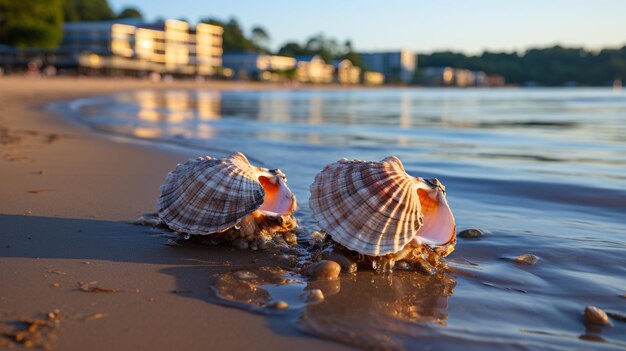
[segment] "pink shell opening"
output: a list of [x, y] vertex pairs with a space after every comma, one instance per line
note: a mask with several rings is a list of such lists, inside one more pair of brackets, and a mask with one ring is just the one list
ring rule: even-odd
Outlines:
[[454, 217], [450, 209], [446, 198], [442, 190], [438, 187], [433, 189], [418, 188], [418, 194], [420, 199], [424, 221], [422, 227], [418, 230], [417, 235], [421, 243], [432, 245], [443, 245], [448, 243], [453, 240], [456, 234], [456, 226]]
[[295, 209], [295, 201], [292, 193], [285, 183], [282, 177], [276, 175], [268, 174], [259, 175], [258, 179], [265, 192], [264, 201], [260, 208], [258, 210], [267, 215], [287, 215], [292, 213]]

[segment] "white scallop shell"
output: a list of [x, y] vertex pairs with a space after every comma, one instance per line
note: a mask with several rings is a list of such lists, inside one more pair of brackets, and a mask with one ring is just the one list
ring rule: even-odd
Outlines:
[[[311, 194], [309, 202], [313, 217], [322, 229], [330, 234], [334, 240], [351, 250], [370, 256], [380, 256], [400, 251], [405, 245], [414, 240], [419, 244], [440, 245], [450, 242], [455, 234], [454, 219], [445, 198], [443, 186], [408, 175], [399, 159], [392, 155], [379, 162], [349, 161], [344, 159], [328, 165], [318, 174], [310, 188]], [[426, 206], [424, 214], [422, 204]]]
[[234, 226], [246, 216], [257, 210], [268, 216], [290, 215], [297, 207], [295, 197], [288, 188], [284, 174], [278, 170], [270, 170], [253, 166], [242, 153], [238, 152], [224, 159], [215, 159], [208, 156], [190, 160], [184, 164], [179, 164], [176, 169], [168, 174], [165, 182], [161, 187], [161, 194], [157, 202], [158, 215], [170, 228], [176, 231], [194, 234], [209, 234], [224, 231]]

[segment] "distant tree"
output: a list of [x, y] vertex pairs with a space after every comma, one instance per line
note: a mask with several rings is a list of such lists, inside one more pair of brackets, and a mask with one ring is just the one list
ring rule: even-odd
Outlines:
[[253, 27], [251, 32], [252, 40], [256, 46], [258, 48], [262, 48], [266, 51], [269, 52], [268, 46], [269, 46], [271, 39], [267, 31], [263, 28], [259, 26], [254, 26], [256, 27]]
[[64, 0], [63, 5], [63, 13], [64, 19], [63, 17], [64, 22], [76, 22], [81, 20], [79, 12], [75, 2], [72, 0]]
[[131, 18], [141, 19], [144, 17], [143, 16], [139, 9], [138, 9], [134, 7], [125, 7], [117, 16], [118, 19]]
[[344, 49], [343, 47], [344, 52], [341, 56], [340, 59], [346, 59], [350, 60], [353, 65], [362, 68], [362, 61], [360, 55], [356, 52], [354, 50], [351, 40], [346, 40], [344, 43]]
[[322, 32], [313, 36], [309, 37], [305, 44], [305, 48], [309, 51], [315, 54], [320, 56], [327, 62], [331, 62], [335, 58], [339, 57], [342, 53], [340, 48], [336, 39], [332, 38], [327, 38]]
[[235, 18], [232, 18], [225, 22], [215, 18], [208, 18], [201, 20], [201, 22], [220, 26], [224, 28], [224, 31], [222, 39], [223, 43], [222, 43], [224, 52], [261, 52], [264, 51], [255, 44], [252, 39], [246, 37], [241, 27]]
[[626, 46], [619, 49], [605, 49], [599, 52], [593, 52], [580, 48], [567, 48], [556, 45], [552, 47], [527, 49], [524, 53], [499, 53], [486, 51], [480, 55], [472, 56], [467, 56], [461, 53], [447, 52], [438, 52], [428, 55], [419, 55], [419, 67], [440, 67], [447, 66], [455, 68], [464, 68], [504, 76], [507, 82], [518, 84], [533, 82], [540, 85], [551, 86], [559, 86], [572, 83], [580, 85], [606, 85], [616, 78], [626, 78]]
[[63, 0], [49, 0], [45, 1], [35, 0], [0, 0], [0, 44], [4, 44], [24, 48], [52, 48], [57, 46], [62, 38], [63, 10]]
[[295, 42], [288, 42], [283, 45], [278, 51], [278, 55], [291, 57], [302, 56], [312, 54], [299, 44]]
[[[107, 0], [65, 0], [64, 11], [65, 22], [86, 21], [102, 21], [115, 19], [116, 17]], [[41, 1], [37, 2], [41, 4]]]
[[323, 33], [319, 33], [308, 38], [304, 45], [302, 45], [296, 42], [290, 42], [286, 43], [279, 49], [278, 54], [281, 55], [293, 57], [300, 56], [311, 56], [318, 55], [322, 57], [325, 61], [329, 63], [337, 59], [348, 59], [356, 66], [361, 67], [362, 65], [361, 59], [359, 54], [355, 52], [351, 40], [346, 40], [343, 45], [339, 45], [336, 39], [326, 37]]

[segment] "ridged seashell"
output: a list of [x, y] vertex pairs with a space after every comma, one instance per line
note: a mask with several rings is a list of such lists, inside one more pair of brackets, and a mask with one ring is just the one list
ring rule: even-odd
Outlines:
[[[331, 235], [333, 240], [349, 249], [368, 256], [380, 256], [397, 253], [410, 243], [417, 245], [425, 244], [432, 247], [449, 245], [455, 241], [456, 225], [445, 196], [445, 189], [438, 180], [426, 180], [408, 175], [399, 159], [392, 155], [379, 162], [349, 161], [344, 159], [326, 166], [316, 177], [310, 188], [311, 194], [309, 204], [314, 218], [322, 229]], [[448, 248], [442, 256], [446, 255], [452, 250]]]
[[[254, 218], [265, 216], [277, 217], [291, 215], [297, 206], [295, 197], [288, 187], [283, 173], [279, 170], [271, 170], [253, 166], [242, 153], [237, 152], [226, 158], [220, 159], [201, 157], [179, 165], [167, 175], [165, 183], [161, 187], [161, 194], [157, 202], [158, 215], [172, 230], [194, 234], [210, 234], [224, 231], [239, 224], [247, 216], [258, 210]], [[243, 221], [244, 226], [249, 221]]]

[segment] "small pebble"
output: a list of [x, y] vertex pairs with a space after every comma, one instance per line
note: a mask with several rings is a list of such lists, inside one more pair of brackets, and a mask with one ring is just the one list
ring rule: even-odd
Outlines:
[[295, 244], [297, 241], [297, 237], [295, 233], [291, 232], [288, 232], [283, 234], [283, 238], [285, 241], [286, 242], [290, 244]]
[[239, 249], [244, 250], [249, 248], [249, 244], [247, 240], [243, 238], [239, 238], [235, 240], [232, 243], [233, 246]]
[[310, 241], [312, 246], [313, 245], [317, 243], [320, 243], [324, 241], [326, 237], [326, 235], [318, 231], [313, 231], [310, 236]]
[[320, 289], [323, 293], [325, 297], [335, 295], [339, 293], [341, 289], [341, 284], [339, 280], [312, 280], [307, 283], [307, 288], [314, 289]]
[[58, 282], [55, 282], [51, 284], [51, 287], [57, 288], [61, 286], [60, 285]]
[[258, 249], [264, 251], [269, 250], [275, 247], [276, 246], [274, 242], [272, 240], [264, 238], [265, 237], [260, 237], [257, 239], [257, 243]]
[[244, 280], [254, 279], [258, 278], [258, 275], [249, 271], [238, 271], [234, 273], [234, 274], [237, 279]]
[[584, 314], [586, 318], [586, 320], [592, 323], [602, 325], [610, 325], [610, 322], [606, 313], [601, 309], [595, 306], [590, 305], [585, 308]]
[[521, 264], [533, 265], [537, 263], [538, 261], [538, 257], [532, 254], [526, 254], [515, 257], [515, 262]]
[[308, 290], [308, 294], [306, 294], [306, 301], [309, 302], [320, 302], [324, 300], [324, 295], [321, 289], [313, 289], [309, 291]]
[[139, 222], [140, 220], [140, 224], [147, 226], [154, 226], [152, 227], [158, 226], [161, 222], [162, 221], [158, 218], [150, 218], [140, 217]]
[[408, 262], [404, 261], [400, 261], [395, 264], [395, 268], [399, 270], [411, 270], [412, 268], [410, 264]]
[[423, 260], [417, 260], [413, 262], [413, 270], [428, 276], [431, 276], [436, 274], [436, 268], [427, 262]]
[[470, 228], [472, 229], [467, 229], [462, 231], [458, 233], [458, 237], [464, 238], [473, 239], [479, 238], [484, 236], [484, 232], [482, 230], [475, 228]]
[[294, 267], [297, 265], [298, 261], [298, 256], [294, 255], [283, 254], [276, 257], [277, 261], [282, 265], [288, 267]]
[[284, 238], [280, 236], [276, 236], [272, 238], [272, 240], [276, 246], [276, 247], [284, 249], [288, 248], [288, 245]]
[[330, 260], [323, 260], [309, 266], [306, 270], [306, 274], [310, 277], [316, 279], [321, 279], [332, 280], [337, 279], [341, 271], [341, 266], [337, 262]]
[[340, 252], [334, 251], [330, 252], [322, 252], [322, 259], [327, 260], [331, 260], [336, 262], [340, 264], [342, 272], [351, 273], [355, 273], [357, 270], [357, 265], [355, 261]]
[[273, 308], [279, 310], [284, 310], [288, 308], [289, 306], [287, 302], [280, 300], [282, 301], [278, 301], [272, 305]]

